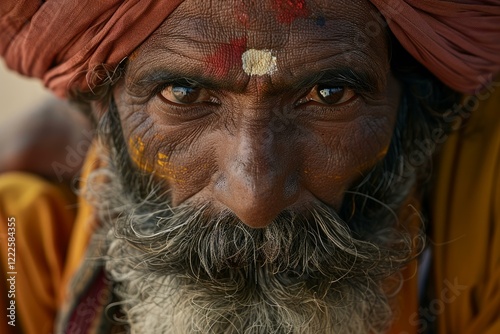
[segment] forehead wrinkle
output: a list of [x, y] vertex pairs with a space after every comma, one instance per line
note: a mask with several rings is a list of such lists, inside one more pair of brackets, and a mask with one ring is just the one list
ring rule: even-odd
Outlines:
[[170, 27], [169, 25], [163, 26], [155, 33], [159, 38], [155, 39], [161, 43], [182, 42], [182, 39], [199, 45], [222, 44], [238, 38], [246, 38], [248, 44], [248, 48], [278, 48], [284, 46], [290, 30], [283, 27], [267, 27], [263, 26], [253, 27], [246, 27], [238, 25], [219, 24], [211, 18], [206, 18], [198, 17], [191, 19], [184, 19]]
[[[232, 10], [214, 11], [218, 15], [213, 15], [211, 11], [195, 11], [187, 7], [186, 13], [178, 12], [176, 19], [166, 21], [141, 48], [140, 56], [133, 61], [135, 72], [141, 72], [142, 67], [151, 67], [151, 63], [158, 65], [165, 63], [165, 68], [177, 67], [186, 74], [199, 72], [204, 65], [204, 58], [220, 46], [228, 43], [231, 39], [240, 37], [244, 33], [247, 38], [247, 50], [251, 48], [271, 50], [278, 55], [279, 71], [273, 74], [272, 83], [291, 83], [279, 76], [296, 72], [295, 67], [302, 71], [305, 62], [311, 70], [317, 71], [336, 66], [360, 66], [379, 73], [375, 76], [384, 78], [388, 67], [387, 46], [383, 43], [371, 44], [358, 48], [353, 41], [355, 32], [361, 29], [366, 21], [358, 18], [363, 15], [352, 10], [352, 6], [361, 10], [366, 0], [345, 3], [347, 7], [351, 7], [349, 11], [336, 10], [338, 3], [332, 7], [331, 1], [320, 2], [318, 12], [324, 12], [327, 20], [324, 26], [318, 27], [313, 18], [296, 20], [288, 27], [274, 23], [277, 32], [254, 27], [248, 28], [233, 24], [236, 19], [231, 16]], [[211, 10], [223, 5], [219, 2], [206, 4], [201, 2]], [[341, 61], [342, 56], [352, 56], [353, 62]], [[246, 76], [238, 68], [237, 79]], [[358, 17], [357, 21], [351, 23], [352, 17]], [[179, 60], [174, 65], [173, 59]], [[383, 40], [379, 37], [378, 42]], [[234, 70], [231, 75], [236, 74]]]
[[[250, 27], [243, 26], [235, 16], [234, 9], [241, 2], [237, 1], [233, 4], [229, 1], [219, 2], [186, 0], [172, 15], [153, 35], [150, 42], [151, 45], [169, 43], [180, 43], [185, 40], [204, 45], [212, 43], [226, 43], [235, 38], [247, 37], [248, 48], [263, 49], [275, 49], [282, 48], [289, 40], [306, 42], [306, 47], [309, 39], [318, 40], [318, 36], [328, 32], [328, 39], [337, 38], [353, 38], [357, 32], [362, 31], [367, 17], [371, 18], [366, 9], [375, 8], [365, 0], [351, 1], [337, 1], [334, 5], [331, 0], [323, 1], [307, 1], [311, 8], [325, 16], [325, 26], [321, 27], [317, 26], [315, 17], [296, 20], [290, 26], [285, 26], [276, 22], [275, 18], [266, 16], [271, 11], [271, 0], [257, 3], [247, 2], [244, 6], [249, 7], [259, 5], [259, 15], [255, 21], [259, 21]], [[186, 6], [190, 3], [196, 3], [196, 6]], [[268, 11], [262, 8], [262, 4], [268, 7]]]

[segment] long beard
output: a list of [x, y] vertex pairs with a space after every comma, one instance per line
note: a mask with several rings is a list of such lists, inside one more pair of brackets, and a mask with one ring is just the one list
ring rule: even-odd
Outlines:
[[[161, 192], [162, 185], [151, 176], [137, 171], [130, 161], [116, 116], [111, 109], [108, 136], [108, 166], [95, 171], [91, 176], [101, 180], [93, 185], [92, 197], [103, 224], [102, 233], [107, 238], [109, 246], [106, 261], [106, 269], [116, 284], [115, 293], [119, 298], [124, 320], [131, 333], [377, 333], [386, 331], [391, 323], [392, 316], [390, 296], [396, 294], [399, 270], [415, 256], [415, 236], [397, 224], [392, 207], [383, 206], [382, 210], [369, 210], [379, 218], [374, 222], [366, 215], [356, 220], [343, 221], [333, 209], [321, 203], [314, 204], [307, 212], [283, 212], [265, 229], [250, 229], [230, 212], [212, 212], [210, 207], [170, 206], [168, 192]], [[411, 182], [405, 182], [405, 192], [411, 186]], [[107, 182], [101, 182], [103, 174]], [[399, 198], [403, 192], [398, 188]]]

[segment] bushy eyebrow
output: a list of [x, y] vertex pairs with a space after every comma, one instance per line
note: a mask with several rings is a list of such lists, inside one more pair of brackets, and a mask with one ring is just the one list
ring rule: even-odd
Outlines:
[[210, 89], [220, 89], [222, 85], [212, 78], [199, 75], [194, 75], [191, 73], [182, 73], [181, 71], [169, 70], [165, 68], [153, 68], [127, 80], [127, 88], [132, 90], [139, 89], [146, 89], [156, 85], [161, 84], [185, 81]]
[[[359, 92], [373, 93], [381, 89], [381, 82], [383, 79], [377, 76], [374, 71], [357, 68], [343, 67], [337, 68], [327, 69], [300, 77], [272, 88], [268, 93], [271, 94], [289, 90], [299, 90], [321, 84], [333, 86], [347, 86]], [[236, 86], [228, 80], [208, 76], [200, 74], [196, 74], [175, 70], [171, 70], [163, 67], [148, 69], [128, 80], [126, 85], [128, 90], [135, 95], [140, 92], [148, 92], [158, 85], [171, 84], [187, 84], [199, 86], [211, 90], [221, 90], [240, 91]]]
[[306, 87], [310, 87], [319, 84], [334, 86], [346, 86], [360, 92], [373, 93], [380, 89], [381, 79], [374, 72], [357, 68], [355, 69], [348, 67], [339, 67], [341, 68], [326, 69], [300, 79], [290, 88], [294, 89], [298, 89]]

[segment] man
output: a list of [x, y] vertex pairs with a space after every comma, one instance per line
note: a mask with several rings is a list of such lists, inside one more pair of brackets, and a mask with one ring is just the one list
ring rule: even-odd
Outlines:
[[[461, 118], [477, 124], [477, 106], [463, 103], [461, 93], [473, 93], [490, 103], [499, 103], [493, 75], [499, 71], [499, 8], [494, 1], [484, 4], [365, 1], [263, 1], [257, 2], [190, 0], [141, 4], [129, 1], [90, 6], [77, 3], [31, 3], [25, 8], [10, 5], [4, 20], [10, 39], [1, 46], [8, 65], [42, 80], [57, 93], [88, 105], [98, 131], [82, 177], [81, 205], [72, 232], [41, 231], [44, 244], [36, 247], [57, 260], [26, 266], [26, 270], [41, 273], [39, 267], [58, 268], [50, 273], [60, 282], [69, 281], [69, 296], [57, 290], [35, 300], [35, 305], [50, 305], [45, 317], [38, 317], [48, 333], [54, 320], [57, 333], [116, 332], [124, 329], [133, 333], [272, 333], [495, 332], [500, 325], [498, 227], [499, 193], [493, 184], [498, 183], [498, 116], [480, 126], [488, 135], [491, 162], [484, 162], [485, 181], [478, 178], [478, 187], [489, 181], [487, 204], [469, 209], [480, 214], [473, 226], [449, 220], [446, 211], [456, 200], [448, 185], [428, 189], [428, 179], [450, 173], [447, 159], [438, 166], [445, 172], [431, 170], [432, 152], [462, 126]], [[61, 204], [47, 204], [58, 209], [46, 214], [43, 224], [68, 226], [74, 217], [61, 217]], [[460, 274], [463, 244], [471, 246], [473, 274]], [[20, 230], [24, 220], [13, 204], [6, 204], [2, 215], [15, 217]], [[27, 332], [38, 331], [27, 311], [18, 315]], [[37, 39], [31, 33], [46, 24], [56, 36]], [[67, 257], [59, 255], [67, 245], [53, 246], [50, 241], [68, 237], [72, 233]], [[31, 20], [28, 26], [13, 19], [16, 13]], [[61, 196], [55, 188], [43, 198]], [[434, 258], [432, 275], [425, 257]], [[465, 16], [473, 27], [463, 26]], [[422, 239], [427, 232], [429, 248]], [[17, 189], [11, 180], [7, 187]]]

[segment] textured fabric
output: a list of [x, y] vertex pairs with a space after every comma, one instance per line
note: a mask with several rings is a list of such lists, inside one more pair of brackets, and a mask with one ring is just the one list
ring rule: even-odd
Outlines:
[[[27, 76], [41, 78], [46, 86], [62, 97], [67, 95], [70, 90], [76, 89], [87, 91], [102, 83], [113, 69], [151, 34], [183, 0], [127, 0], [123, 1], [115, 0], [102, 1], [88, 0], [3, 0], [0, 4], [0, 52], [9, 67]], [[425, 0], [370, 0], [386, 18], [392, 31], [408, 51], [445, 83], [456, 90], [467, 93], [473, 93], [491, 79], [491, 74], [500, 71], [500, 0], [479, 1], [463, 0], [447, 1]]]
[[88, 176], [95, 169], [102, 167], [102, 162], [98, 157], [97, 146], [95, 142], [88, 151], [84, 167], [80, 177], [80, 194], [78, 205], [78, 212], [70, 239], [65, 269], [63, 275], [63, 281], [59, 312], [55, 327], [58, 333], [73, 333], [80, 330], [82, 334], [89, 333], [107, 333], [111, 325], [104, 313], [105, 307], [111, 302], [111, 282], [105, 278], [102, 258], [105, 254], [105, 241], [99, 236], [93, 238], [93, 234], [100, 225], [94, 209], [86, 199], [86, 188]]
[[[0, 175], [0, 261], [1, 265], [0, 284], [0, 304], [2, 311], [2, 321], [0, 321], [0, 333], [9, 334], [17, 333], [24, 334], [53, 333], [53, 322], [58, 310], [58, 301], [61, 297], [62, 291], [63, 272], [66, 264], [66, 256], [69, 239], [75, 217], [75, 205], [76, 197], [64, 186], [60, 184], [56, 185], [35, 176], [23, 173], [8, 173]], [[8, 252], [13, 252], [7, 248], [8, 237], [12, 237], [9, 228], [9, 218], [15, 218], [15, 254], [16, 260], [15, 267], [11, 268], [8, 261]], [[8, 325], [9, 318], [5, 316], [6, 310], [11, 300], [15, 300], [16, 309], [15, 320], [15, 327]], [[10, 288], [7, 279], [11, 277], [10, 272], [15, 272], [15, 297], [11, 299], [8, 295]]]
[[470, 0], [452, 1], [420, 0], [370, 0], [380, 11], [385, 17], [392, 32], [407, 51], [426, 67], [444, 83], [460, 92], [473, 94], [490, 83], [494, 75], [500, 71], [500, 0], [474, 1]]
[[451, 135], [442, 151], [440, 164], [436, 174], [437, 181], [432, 208], [432, 239], [434, 262], [434, 306], [429, 305], [430, 317], [437, 317], [439, 333], [490, 334], [500, 333], [500, 118], [498, 114], [500, 107], [500, 87], [498, 83], [489, 90], [476, 97], [482, 101], [479, 109], [474, 110], [465, 127]]
[[9, 67], [22, 74], [42, 79], [45, 85], [59, 96], [64, 98], [71, 89], [87, 91], [95, 87], [108, 77], [108, 73], [148, 37], [183, 0], [174, 0], [154, 1], [148, 0], [108, 0], [104, 1], [88, 0], [2, 0], [0, 4], [0, 52]]

